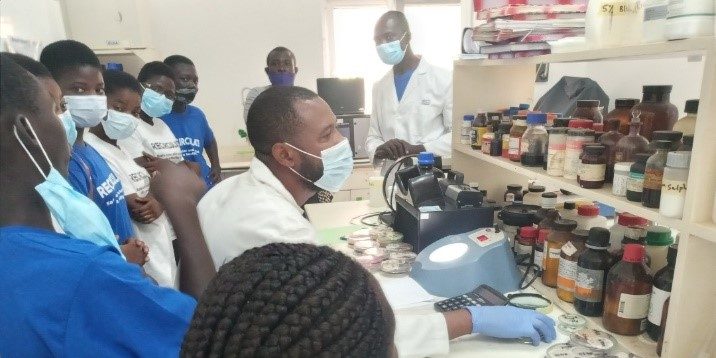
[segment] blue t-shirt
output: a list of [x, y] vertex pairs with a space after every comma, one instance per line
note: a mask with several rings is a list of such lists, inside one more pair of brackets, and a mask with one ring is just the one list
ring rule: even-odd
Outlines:
[[213, 182], [210, 177], [210, 169], [203, 155], [204, 149], [214, 141], [214, 135], [203, 112], [197, 107], [188, 104], [186, 110], [182, 113], [172, 112], [161, 118], [168, 125], [175, 136], [179, 141], [183, 156], [185, 160], [195, 162], [199, 164], [201, 169], [201, 174], [205, 181], [208, 187], [213, 187]]
[[[74, 189], [86, 196], [91, 197], [108, 219], [115, 234], [119, 236], [119, 243], [124, 244], [128, 238], [135, 236], [125, 197], [123, 188], [119, 179], [112, 171], [107, 163], [96, 150], [85, 143], [73, 145], [71, 156], [68, 168], [69, 172], [68, 180]], [[91, 177], [91, 183], [94, 188], [92, 195], [89, 195], [90, 181], [87, 174]]]
[[414, 69], [405, 72], [401, 74], [397, 75], [394, 74], [394, 82], [396, 90], [397, 97], [399, 102], [401, 100], [406, 88], [409, 81], [414, 71]]
[[29, 227], [11, 226], [0, 228], [0, 319], [0, 357], [177, 357], [196, 305], [194, 299], [177, 291], [155, 285], [142, 275], [139, 266], [125, 262], [113, 247], [100, 246], [53, 232]]

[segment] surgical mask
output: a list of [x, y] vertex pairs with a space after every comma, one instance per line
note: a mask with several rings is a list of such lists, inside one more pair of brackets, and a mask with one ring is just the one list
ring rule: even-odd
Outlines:
[[[338, 192], [342, 187], [345, 182], [350, 175], [353, 169], [353, 152], [347, 139], [344, 140], [332, 147], [321, 151], [320, 157], [302, 150], [286, 142], [286, 144], [302, 153], [321, 160], [323, 165], [323, 173], [321, 177], [313, 183], [320, 188], [332, 192]], [[292, 168], [288, 168], [308, 182], [312, 182]]]
[[399, 63], [403, 60], [406, 50], [401, 48], [401, 42], [407, 33], [404, 33], [400, 40], [396, 40], [391, 42], [384, 43], [376, 46], [377, 51], [380, 58], [385, 64], [391, 65], [395, 65]]
[[170, 113], [172, 109], [173, 105], [173, 101], [169, 99], [164, 95], [157, 92], [149, 88], [146, 88], [143, 93], [140, 107], [146, 114], [152, 117], [157, 118], [161, 117]]
[[107, 115], [107, 100], [105, 95], [66, 95], [64, 97], [67, 109], [70, 113], [75, 124], [81, 128], [90, 128], [99, 124], [102, 119]]
[[24, 143], [21, 141], [16, 127], [13, 128], [15, 137], [32, 162], [45, 180], [36, 186], [35, 190], [39, 193], [51, 213], [63, 231], [69, 236], [91, 242], [99, 246], [112, 246], [123, 256], [109, 221], [96, 204], [85, 196], [73, 189], [63, 176], [54, 168], [40, 140], [31, 124], [27, 118], [22, 118], [35, 138], [50, 168], [49, 175], [45, 174]]
[[198, 89], [196, 88], [178, 88], [176, 91], [176, 102], [181, 102], [185, 104], [188, 104], [193, 102], [198, 91]]
[[269, 72], [268, 75], [270, 81], [272, 85], [277, 86], [293, 86], [295, 78], [295, 73], [287, 72]]
[[137, 128], [137, 122], [135, 121], [135, 117], [129, 114], [113, 110], [108, 111], [107, 119], [101, 122], [106, 135], [111, 139], [116, 140], [122, 140], [131, 136]]
[[59, 115], [59, 117], [62, 123], [68, 142], [71, 147], [75, 143], [77, 136], [77, 132], [76, 125], [72, 118], [72, 116], [68, 109], [66, 111]]

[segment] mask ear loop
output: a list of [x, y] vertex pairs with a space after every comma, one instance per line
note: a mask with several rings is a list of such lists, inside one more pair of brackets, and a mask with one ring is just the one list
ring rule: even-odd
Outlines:
[[[17, 126], [14, 126], [13, 129], [14, 134], [19, 143], [29, 157], [45, 180], [47, 176], [43, 171], [36, 160], [32, 155], [24, 143], [20, 140], [19, 135], [17, 130]], [[37, 141], [40, 148], [51, 170], [53, 167], [52, 163], [49, 158], [33, 127], [30, 122], [27, 118], [23, 117], [23, 119], [33, 135]]]
[[320, 160], [324, 159], [322, 157], [314, 155], [296, 147], [293, 145], [287, 142], [285, 142], [283, 143], [289, 146], [298, 151], [315, 158]]

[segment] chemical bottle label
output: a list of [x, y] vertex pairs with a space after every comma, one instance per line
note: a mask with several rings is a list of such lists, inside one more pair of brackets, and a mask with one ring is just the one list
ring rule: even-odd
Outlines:
[[600, 6], [598, 13], [603, 16], [609, 16], [607, 17], [618, 16], [635, 15], [640, 11], [643, 6], [641, 1], [606, 1]]
[[662, 193], [666, 194], [670, 194], [680, 196], [685, 196], [687, 188], [686, 181], [670, 180], [666, 180], [665, 178], [662, 182]]
[[560, 259], [561, 249], [562, 248], [550, 248], [548, 254], [548, 259]]
[[649, 311], [648, 316], [648, 320], [653, 324], [658, 326], [661, 324], [662, 312], [664, 304], [666, 299], [670, 297], [670, 292], [666, 291], [653, 287], [652, 292]]
[[617, 316], [626, 319], [646, 319], [648, 313], [651, 294], [635, 295], [625, 293], [621, 293], [619, 300], [619, 306]]
[[510, 137], [509, 144], [509, 148], [508, 152], [510, 156], [518, 156], [520, 155], [521, 143], [521, 138], [517, 137]]
[[663, 170], [655, 169], [646, 169], [644, 177], [643, 188], [653, 190], [661, 190], [662, 183], [663, 177]]
[[550, 175], [562, 175], [564, 170], [565, 158], [565, 150], [553, 150], [551, 147], [548, 152], [547, 161], [547, 173]]
[[534, 263], [542, 269], [544, 269], [544, 255], [543, 251], [535, 251], [534, 259]]
[[577, 271], [577, 262], [572, 261], [562, 258], [560, 258], [558, 274], [557, 283], [557, 287], [568, 292], [574, 292], [575, 288], [575, 279]]
[[629, 176], [629, 178], [627, 182], [627, 191], [640, 193], [644, 191], [643, 190], [644, 174], [631, 172]]
[[575, 255], [573, 254], [577, 252], [577, 248], [573, 245], [571, 241], [568, 242], [562, 246], [561, 251], [565, 253], [565, 255], [570, 256]]
[[604, 181], [605, 179], [606, 164], [586, 164], [582, 163], [579, 168], [579, 174], [580, 180], [587, 181]]
[[528, 245], [524, 245], [518, 242], [516, 242], [515, 247], [515, 251], [517, 255], [523, 255], [527, 254], [527, 255], [531, 254], [532, 248], [532, 247]]
[[604, 270], [596, 270], [579, 267], [577, 269], [577, 274], [575, 282], [575, 297], [581, 301], [598, 303], [603, 301]]

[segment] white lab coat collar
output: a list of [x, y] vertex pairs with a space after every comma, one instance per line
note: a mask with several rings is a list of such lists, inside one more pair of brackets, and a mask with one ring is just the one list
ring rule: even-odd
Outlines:
[[261, 160], [254, 157], [251, 162], [249, 170], [253, 178], [269, 187], [270, 187], [276, 191], [290, 203], [303, 215], [303, 209], [296, 203], [295, 199], [282, 183]]
[[[421, 81], [424, 81], [423, 76], [428, 73], [429, 69], [429, 65], [421, 56], [418, 66], [414, 71], [410, 78], [403, 94], [402, 98], [410, 98], [413, 92], [419, 88]], [[397, 94], [395, 86], [394, 75], [394, 70], [392, 66], [388, 74], [385, 78], [386, 79], [396, 103], [398, 103], [398, 107], [401, 107], [405, 102], [401, 99], [400, 101], [397, 97]]]

